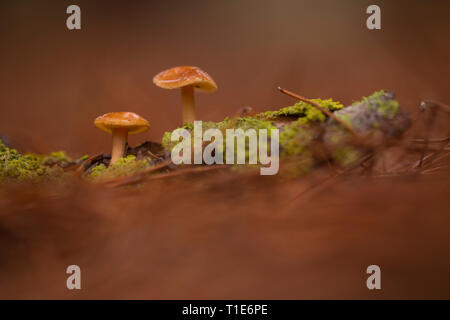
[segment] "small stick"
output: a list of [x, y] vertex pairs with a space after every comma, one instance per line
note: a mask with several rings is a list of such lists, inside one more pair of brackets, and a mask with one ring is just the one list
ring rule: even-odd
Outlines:
[[102, 153], [98, 153], [86, 159], [78, 164], [76, 169], [73, 175], [76, 176], [80, 176], [86, 168], [85, 166], [88, 162], [90, 166], [91, 165], [93, 161], [97, 159], [98, 157], [102, 156]]
[[441, 102], [437, 101], [426, 100], [421, 102], [419, 107], [421, 111], [425, 111], [428, 109], [428, 105], [431, 105], [431, 107], [435, 107], [436, 106], [440, 108], [440, 110], [444, 111], [445, 112], [450, 113], [450, 106], [447, 105]]
[[338, 117], [328, 110], [322, 107], [316, 103], [308, 99], [296, 94], [284, 89], [280, 87], [276, 88], [281, 92], [287, 95], [307, 103], [315, 107], [336, 121], [343, 126], [354, 135], [359, 138], [361, 138], [360, 134], [356, 131], [348, 124], [344, 121], [338, 118]]
[[[421, 154], [421, 156], [419, 162], [418, 167], [422, 167], [425, 154], [428, 149], [429, 137], [431, 129], [435, 121], [438, 108], [437, 109], [436, 104], [433, 104], [428, 116], [429, 117], [425, 119], [425, 126], [426, 130], [425, 135], [423, 147]], [[422, 110], [426, 111], [426, 108]], [[423, 103], [424, 102], [422, 102], [421, 107]]]

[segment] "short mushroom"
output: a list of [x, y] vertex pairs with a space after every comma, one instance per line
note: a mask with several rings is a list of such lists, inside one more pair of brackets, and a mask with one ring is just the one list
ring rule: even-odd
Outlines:
[[132, 112], [114, 112], [105, 114], [96, 118], [94, 122], [95, 126], [104, 131], [112, 134], [113, 145], [112, 149], [110, 165], [114, 164], [118, 160], [123, 157], [127, 140], [128, 134], [136, 134], [147, 131], [149, 127], [148, 121], [142, 117]]
[[190, 66], [178, 66], [161, 72], [154, 77], [153, 80], [154, 84], [165, 89], [174, 89], [181, 88], [183, 117], [183, 123], [192, 123], [195, 119], [195, 110], [194, 89], [206, 92], [213, 92], [217, 90], [217, 86], [213, 79], [205, 72], [198, 67]]

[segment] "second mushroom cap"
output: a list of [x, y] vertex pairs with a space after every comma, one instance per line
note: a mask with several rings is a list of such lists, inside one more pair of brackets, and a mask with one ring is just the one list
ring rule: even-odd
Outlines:
[[178, 66], [161, 72], [153, 78], [153, 82], [158, 86], [165, 89], [175, 89], [179, 88], [181, 90], [182, 106], [182, 113], [183, 123], [192, 123], [196, 120], [195, 107], [194, 90], [197, 90], [207, 92], [213, 92], [217, 90], [217, 86], [213, 79], [205, 72], [198, 67], [188, 66]]
[[209, 74], [197, 67], [193, 66], [178, 66], [163, 71], [157, 74], [153, 79], [154, 84], [162, 88], [169, 89], [173, 89], [180, 88], [186, 86], [193, 85], [197, 89], [201, 91], [209, 92], [213, 92], [217, 90], [217, 86], [215, 82]]

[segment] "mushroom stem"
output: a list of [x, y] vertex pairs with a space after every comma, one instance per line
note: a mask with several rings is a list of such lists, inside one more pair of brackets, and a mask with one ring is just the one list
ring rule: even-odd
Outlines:
[[181, 88], [182, 104], [183, 112], [183, 124], [188, 123], [193, 123], [195, 119], [195, 107], [194, 92], [194, 88], [192, 85], [188, 85]]
[[125, 146], [127, 142], [128, 133], [128, 129], [124, 128], [118, 128], [112, 130], [112, 136], [113, 144], [111, 158], [110, 165], [114, 164], [116, 162], [121, 158], [123, 157], [125, 149]]

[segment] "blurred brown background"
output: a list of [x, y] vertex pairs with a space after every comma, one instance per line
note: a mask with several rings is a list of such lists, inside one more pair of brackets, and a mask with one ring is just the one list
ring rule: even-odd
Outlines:
[[[2, 1], [0, 13], [0, 34], [2, 46], [0, 54], [0, 134], [8, 134], [22, 151], [67, 150], [73, 157], [110, 149], [110, 139], [92, 125], [96, 116], [113, 111], [134, 111], [148, 119], [153, 126], [149, 132], [131, 139], [131, 144], [148, 139], [160, 141], [162, 133], [177, 126], [181, 120], [179, 92], [163, 90], [152, 85], [152, 77], [161, 70], [176, 65], [197, 65], [212, 75], [220, 87], [216, 94], [197, 94], [198, 115], [205, 120], [221, 120], [247, 104], [257, 111], [292, 104], [292, 100], [278, 93], [275, 88], [280, 85], [309, 97], [332, 97], [348, 104], [376, 90], [385, 88], [397, 91], [400, 104], [414, 110], [421, 99], [434, 99], [449, 103], [450, 94], [448, 90], [450, 46], [449, 1], [308, 1], [294, 0], [261, 1], [257, 0], [197, 1]], [[66, 7], [71, 4], [80, 5], [82, 13], [82, 31], [69, 31], [66, 27]], [[366, 28], [366, 6], [375, 3], [381, 7], [382, 31], [371, 31]]]
[[[449, 185], [448, 164], [434, 176], [419, 174], [389, 179], [361, 177], [335, 179], [335, 184], [320, 187], [321, 172], [306, 179], [283, 180], [280, 176], [270, 177], [221, 171], [148, 181], [140, 188], [107, 189], [88, 184], [9, 186], [0, 192], [0, 298], [235, 298], [336, 298], [450, 298]], [[347, 104], [384, 87], [396, 91], [401, 105], [414, 113], [423, 98], [449, 103], [450, 1], [277, 1], [248, 0], [204, 1], [2, 1], [0, 5], [0, 134], [7, 134], [21, 151], [67, 150], [73, 156], [110, 151], [110, 138], [92, 125], [96, 116], [113, 111], [135, 111], [151, 121], [152, 130], [130, 139], [132, 144], [148, 139], [160, 141], [162, 133], [181, 124], [180, 94], [153, 86], [152, 76], [166, 68], [181, 64], [198, 65], [212, 75], [220, 87], [216, 94], [197, 94], [199, 117], [205, 120], [221, 120], [247, 104], [257, 111], [293, 104], [291, 99], [275, 91], [278, 85], [310, 97], [332, 97]], [[83, 268], [83, 291], [78, 292], [66, 290], [66, 266], [75, 263]], [[366, 290], [366, 266], [379, 263], [383, 270], [382, 292]], [[69, 31], [66, 27], [66, 7], [77, 3], [82, 9], [82, 31]], [[366, 30], [366, 6], [376, 3], [381, 7], [382, 31]]]

